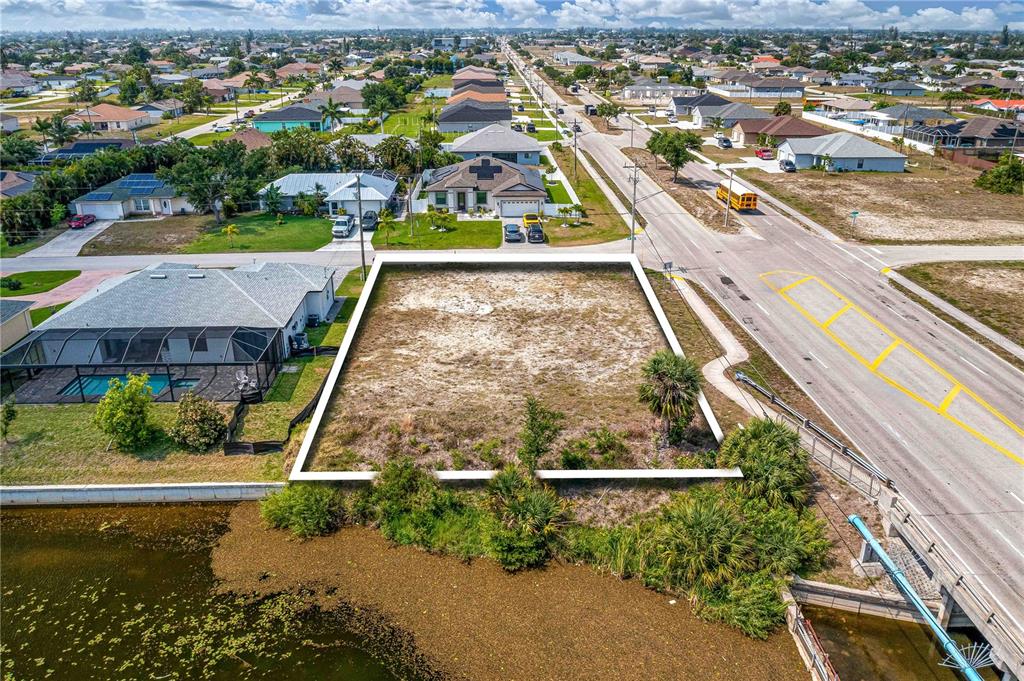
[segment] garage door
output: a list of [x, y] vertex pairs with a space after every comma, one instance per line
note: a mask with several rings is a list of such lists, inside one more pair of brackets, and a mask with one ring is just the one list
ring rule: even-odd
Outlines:
[[539, 204], [537, 200], [502, 200], [499, 214], [503, 217], [519, 217], [527, 213], [535, 213], [539, 212]]
[[90, 214], [94, 215], [99, 219], [119, 219], [123, 217], [122, 208], [122, 204], [118, 202], [98, 203], [100, 202], [78, 202], [78, 214]]

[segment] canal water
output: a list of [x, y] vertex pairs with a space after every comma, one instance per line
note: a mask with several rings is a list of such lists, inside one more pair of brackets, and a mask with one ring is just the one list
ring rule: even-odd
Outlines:
[[211, 548], [225, 528], [229, 504], [144, 507], [89, 507], [5, 510], [0, 514], [0, 554], [3, 568], [0, 577], [0, 655], [3, 678], [69, 680], [96, 679], [343, 679], [347, 681], [380, 681], [398, 678], [366, 652], [361, 640], [328, 614], [312, 611], [295, 596], [281, 596], [256, 603], [215, 593], [210, 564]]
[[[939, 665], [945, 657], [939, 650], [926, 626], [867, 615], [860, 615], [816, 606], [802, 606], [803, 614], [812, 624], [842, 681], [961, 681], [962, 677], [951, 669]], [[982, 678], [998, 681], [998, 675], [991, 668], [981, 670]], [[969, 642], [967, 635], [954, 634], [961, 646]]]

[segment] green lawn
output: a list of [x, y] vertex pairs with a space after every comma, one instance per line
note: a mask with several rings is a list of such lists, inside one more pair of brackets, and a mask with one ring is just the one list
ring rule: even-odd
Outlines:
[[448, 74], [441, 74], [432, 76], [424, 81], [421, 86], [421, 89], [425, 90], [433, 88], [447, 88], [452, 86], [453, 80], [452, 75]]
[[71, 301], [34, 309], [30, 310], [30, 318], [33, 326], [37, 326], [48, 318], [68, 305]]
[[0, 297], [17, 296], [29, 296], [49, 291], [80, 275], [82, 271], [74, 270], [65, 271], [35, 271], [23, 272], [7, 275], [10, 278], [20, 281], [23, 285], [20, 289], [12, 290], [6, 287], [0, 288]]
[[379, 229], [373, 234], [373, 247], [378, 250], [395, 249], [445, 249], [468, 248], [498, 248], [502, 243], [501, 222], [497, 220], [476, 220], [456, 221], [451, 231], [445, 232], [430, 229], [430, 224], [425, 214], [414, 215], [415, 222], [413, 231], [414, 237], [409, 237], [409, 222], [396, 223], [395, 233], [389, 236], [387, 245], [383, 231]]
[[14, 245], [8, 245], [6, 239], [0, 236], [0, 258], [11, 258], [16, 257], [32, 250], [46, 243], [65, 230], [66, 226], [60, 226], [45, 231], [37, 237]]
[[146, 138], [167, 137], [215, 120], [213, 116], [202, 114], [191, 114], [178, 117], [180, 118], [169, 120], [164, 120], [157, 124], [139, 129], [139, 136]]
[[271, 388], [267, 393], [262, 403], [250, 405], [235, 439], [241, 441], [284, 440], [288, 434], [288, 423], [313, 397], [329, 371], [335, 357], [330, 356], [292, 358], [285, 362], [284, 368], [293, 370], [279, 372]]
[[229, 222], [239, 227], [239, 234], [232, 239], [223, 233], [221, 228], [210, 226], [195, 240], [185, 246], [181, 251], [187, 253], [226, 253], [236, 251], [313, 251], [331, 242], [331, 221], [321, 217], [285, 216], [283, 225], [277, 225], [275, 216], [263, 213], [233, 217]]
[[561, 181], [560, 181], [555, 184], [548, 184], [546, 187], [548, 198], [551, 203], [562, 204], [568, 204], [573, 202], [567, 190]]
[[203, 133], [190, 138], [189, 141], [196, 146], [207, 146], [218, 140], [226, 139], [234, 134], [234, 132], [230, 131], [228, 132], [212, 133], [214, 132]]
[[417, 137], [421, 128], [426, 124], [421, 117], [432, 109], [440, 110], [440, 105], [425, 102], [408, 106], [405, 110], [392, 112], [384, 122], [384, 129], [386, 133], [402, 135], [412, 138]]
[[619, 214], [615, 211], [607, 197], [601, 190], [582, 165], [578, 165], [576, 177], [572, 176], [572, 151], [566, 147], [559, 149], [549, 149], [568, 178], [586, 211], [586, 218], [577, 226], [561, 227], [562, 218], [553, 218], [548, 220], [544, 230], [551, 246], [572, 246], [599, 243], [621, 239], [629, 234], [628, 227]]
[[552, 129], [545, 130], [544, 128], [535, 132], [527, 134], [536, 139], [540, 142], [557, 141], [561, 140], [562, 138], [561, 134], [556, 130]]

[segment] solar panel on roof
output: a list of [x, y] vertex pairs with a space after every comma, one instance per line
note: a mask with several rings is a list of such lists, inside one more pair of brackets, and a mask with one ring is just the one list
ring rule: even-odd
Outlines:
[[153, 192], [153, 188], [147, 187], [137, 187], [129, 190], [129, 196], [145, 196], [149, 195]]
[[107, 192], [93, 192], [86, 195], [82, 200], [89, 201], [105, 201], [110, 199], [113, 193]]

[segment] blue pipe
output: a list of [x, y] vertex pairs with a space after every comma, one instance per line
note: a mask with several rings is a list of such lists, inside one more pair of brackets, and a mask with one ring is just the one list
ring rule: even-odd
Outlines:
[[980, 675], [963, 655], [957, 643], [952, 639], [927, 607], [903, 573], [895, 564], [872, 534], [868, 527], [857, 514], [848, 516], [848, 520], [876, 554], [888, 574], [906, 599], [915, 607], [939, 640], [944, 650], [957, 665], [964, 676], [970, 681], [984, 681]]

